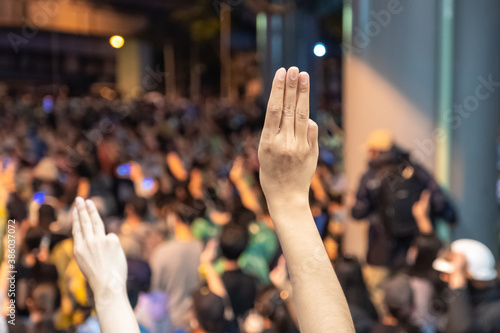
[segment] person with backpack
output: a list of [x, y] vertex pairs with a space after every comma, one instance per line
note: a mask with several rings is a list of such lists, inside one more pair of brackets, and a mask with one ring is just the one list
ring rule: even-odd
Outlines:
[[395, 144], [388, 130], [377, 130], [371, 133], [366, 144], [369, 159], [368, 169], [362, 176], [356, 195], [355, 203], [352, 207], [351, 212], [352, 217], [357, 220], [368, 219], [370, 224], [368, 239], [368, 250], [364, 275], [374, 303], [382, 316], [384, 315], [381, 283], [385, 280], [389, 273], [405, 265], [408, 250], [419, 233], [419, 229], [412, 212], [412, 207], [419, 199], [422, 192], [427, 189], [430, 193], [430, 201], [429, 214], [432, 222], [438, 217], [452, 224], [457, 220], [455, 209], [432, 175], [421, 165], [412, 161], [410, 153]]

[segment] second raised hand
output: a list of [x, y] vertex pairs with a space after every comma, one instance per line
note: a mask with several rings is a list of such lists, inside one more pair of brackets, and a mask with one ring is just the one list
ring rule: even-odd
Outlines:
[[127, 262], [118, 238], [115, 234], [105, 234], [105, 227], [94, 203], [90, 200], [84, 200], [78, 196], [75, 201], [75, 207], [73, 211], [73, 230], [75, 258], [81, 271], [87, 280], [93, 292], [95, 304], [99, 321], [101, 332], [106, 333], [120, 332], [125, 333], [139, 333], [139, 327], [127, 296], [126, 288], [127, 270]]
[[94, 203], [90, 200], [85, 201], [78, 196], [75, 201], [75, 207], [73, 211], [73, 232], [75, 253], [75, 257], [79, 267], [86, 278], [98, 302], [98, 298], [107, 297], [111, 297], [113, 293], [121, 293], [126, 291], [127, 266], [126, 259], [118, 238], [115, 234], [110, 234], [106, 235], [104, 225]]

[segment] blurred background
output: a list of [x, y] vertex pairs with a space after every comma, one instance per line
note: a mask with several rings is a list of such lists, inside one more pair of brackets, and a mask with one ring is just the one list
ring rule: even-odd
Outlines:
[[[435, 171], [442, 185], [449, 187], [462, 209], [464, 223], [456, 232], [477, 236], [492, 246], [497, 242], [496, 232], [490, 232], [496, 225], [497, 199], [493, 196], [497, 174], [497, 144], [499, 95], [496, 91], [499, 72], [498, 42], [494, 35], [497, 30], [498, 9], [494, 0], [473, 4], [469, 1], [348, 1], [324, 0], [304, 1], [226, 0], [209, 1], [197, 0], [173, 1], [147, 0], [139, 2], [130, 0], [83, 1], [61, 0], [31, 1], [3, 0], [0, 5], [0, 78], [3, 94], [45, 96], [94, 94], [109, 100], [120, 97], [133, 99], [152, 91], [196, 100], [216, 96], [232, 101], [250, 99], [263, 103], [269, 91], [269, 85], [276, 69], [295, 65], [313, 76], [312, 118], [319, 109], [326, 111], [346, 134], [345, 162], [350, 185], [354, 187], [363, 167], [363, 157], [358, 148], [371, 130], [382, 127], [391, 130], [399, 142], [414, 153], [425, 166]], [[474, 95], [484, 82], [488, 82], [483, 99]]]
[[[495, 255], [499, 255], [500, 149], [500, 2], [493, 0], [104, 0], [0, 0], [0, 152], [2, 159], [3, 217], [32, 221], [25, 225], [37, 226], [40, 206], [50, 202], [55, 212], [50, 231], [69, 238], [69, 211], [76, 195], [100, 200], [108, 228], [118, 232], [127, 219], [127, 207], [135, 197], [147, 198], [147, 212], [142, 218], [159, 227], [167, 236], [170, 226], [158, 224], [173, 212], [217, 224], [232, 218], [211, 213], [230, 213], [233, 219], [244, 210], [254, 216], [246, 222], [266, 221], [269, 217], [258, 181], [257, 145], [272, 80], [277, 68], [295, 66], [311, 75], [311, 116], [320, 126], [320, 164], [313, 184], [312, 205], [327, 222], [317, 222], [324, 230], [330, 251], [352, 255], [364, 262], [368, 246], [368, 222], [354, 220], [349, 213], [362, 175], [367, 168], [366, 144], [371, 132], [382, 129], [434, 177], [456, 209], [458, 222], [452, 227], [438, 219], [435, 223], [436, 233], [445, 244], [462, 237], [482, 241]], [[202, 224], [197, 238], [205, 241], [219, 234]], [[262, 281], [269, 281], [269, 269], [255, 271]], [[266, 267], [275, 253], [257, 255]], [[180, 212], [170, 206], [172, 202], [184, 205]], [[69, 322], [60, 321], [61, 327], [70, 327]], [[150, 250], [140, 249], [140, 257]], [[203, 202], [201, 210], [195, 200]], [[58, 273], [65, 274], [66, 265]]]

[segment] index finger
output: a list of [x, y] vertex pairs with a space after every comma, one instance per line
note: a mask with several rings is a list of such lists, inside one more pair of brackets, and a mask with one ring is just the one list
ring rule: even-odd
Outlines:
[[283, 108], [283, 102], [285, 86], [285, 80], [286, 72], [285, 68], [280, 68], [276, 73], [273, 81], [272, 88], [268, 102], [264, 126], [262, 135], [278, 134], [279, 130]]

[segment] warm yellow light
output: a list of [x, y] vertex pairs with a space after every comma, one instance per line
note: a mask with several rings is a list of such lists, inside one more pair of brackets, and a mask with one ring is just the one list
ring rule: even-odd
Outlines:
[[110, 42], [111, 46], [117, 49], [121, 48], [124, 44], [124, 38], [120, 36], [116, 35], [110, 38]]

